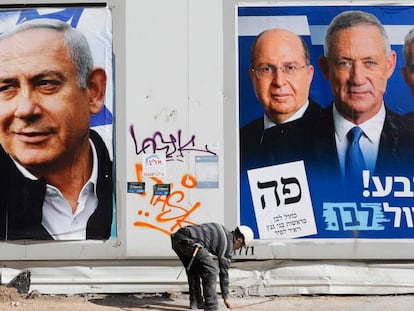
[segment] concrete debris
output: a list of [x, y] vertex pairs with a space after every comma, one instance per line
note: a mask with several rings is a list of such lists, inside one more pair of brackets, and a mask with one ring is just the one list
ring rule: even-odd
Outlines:
[[7, 284], [7, 287], [11, 287], [16, 288], [18, 293], [21, 294], [28, 294], [29, 292], [31, 280], [30, 278], [31, 276], [31, 272], [27, 270], [24, 271], [20, 273]]

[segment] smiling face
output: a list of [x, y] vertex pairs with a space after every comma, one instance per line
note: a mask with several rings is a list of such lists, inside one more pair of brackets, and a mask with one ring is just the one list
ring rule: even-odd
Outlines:
[[258, 78], [255, 72], [249, 71], [249, 74], [252, 81], [256, 96], [261, 103], [268, 117], [277, 123], [283, 122], [290, 117], [304, 105], [308, 98], [309, 91], [314, 69], [312, 65], [301, 67], [306, 64], [303, 46], [301, 40], [294, 34], [288, 31], [280, 29], [266, 31], [258, 40], [255, 49], [255, 54], [253, 67], [258, 68], [265, 66], [279, 67], [289, 65], [295, 65], [299, 69], [292, 75], [284, 73], [278, 68], [273, 77], [262, 78]]
[[333, 35], [328, 59], [322, 58], [320, 62], [321, 68], [326, 78], [330, 83], [333, 94], [336, 107], [343, 116], [354, 123], [359, 124], [371, 118], [378, 112], [382, 105], [384, 93], [386, 89], [388, 79], [392, 74], [395, 68], [396, 60], [396, 55], [393, 50], [388, 57], [386, 54], [383, 37], [377, 27], [370, 25], [358, 25], [335, 32]]
[[22, 165], [33, 170], [52, 167], [56, 169], [69, 164], [88, 148], [89, 125], [90, 113], [97, 112], [95, 107], [91, 107], [88, 89], [80, 89], [78, 85], [76, 71], [67, 54], [63, 39], [63, 34], [52, 30], [42, 29], [31, 29], [19, 33], [0, 41], [0, 143], [9, 154]]

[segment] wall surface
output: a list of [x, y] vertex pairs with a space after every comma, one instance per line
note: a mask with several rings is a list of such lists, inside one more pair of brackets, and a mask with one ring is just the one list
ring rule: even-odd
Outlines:
[[[145, 3], [132, 1], [127, 2], [126, 9], [126, 42], [126, 127], [124, 132], [126, 136], [126, 170], [127, 182], [145, 181], [145, 194], [126, 193], [126, 235], [128, 256], [160, 256], [171, 255], [169, 236], [180, 225], [209, 221], [224, 222], [223, 172], [223, 123], [222, 64], [222, 19], [221, 1], [149, 1]], [[171, 185], [170, 197], [154, 195], [153, 186], [158, 183]], [[161, 163], [154, 173], [146, 172], [152, 166], [147, 157], [161, 157]], [[234, 204], [231, 208], [235, 212]]]
[[[0, 257], [9, 280], [20, 270], [33, 268], [42, 292], [59, 293], [68, 291], [65, 286], [76, 274], [81, 288], [71, 287], [72, 292], [135, 292], [141, 283], [143, 291], [151, 283], [158, 292], [168, 288], [183, 289], [186, 279], [175, 280], [180, 266], [170, 248], [169, 235], [181, 225], [211, 221], [221, 222], [231, 229], [239, 223], [238, 180], [238, 74], [236, 12], [238, 5], [267, 5], [271, 2], [224, 0], [110, 0], [106, 3], [113, 13], [115, 104], [114, 110], [115, 140], [117, 228], [117, 236], [105, 242], [93, 241], [33, 243], [34, 242], [0, 243]], [[414, 256], [410, 239], [397, 240], [329, 239], [307, 240], [295, 239], [291, 240], [259, 240], [254, 247], [236, 254], [234, 259], [310, 259], [314, 260], [325, 259], [374, 259], [378, 260], [399, 259], [411, 260]], [[154, 193], [155, 185], [170, 186], [170, 197]], [[65, 1], [23, 1], [22, 4], [65, 4]], [[304, 272], [300, 269], [285, 278], [296, 281]], [[133, 186], [145, 184], [145, 193], [132, 192]], [[386, 265], [380, 279], [385, 279], [394, 267]], [[156, 287], [150, 276], [155, 271], [161, 272]], [[328, 279], [332, 274], [323, 272], [311, 277]], [[352, 280], [346, 279], [338, 292], [342, 293]], [[264, 269], [282, 269], [279, 263]], [[314, 265], [303, 265], [305, 271], [312, 271]], [[404, 285], [395, 282], [396, 293]], [[62, 278], [54, 279], [53, 275], [57, 270]], [[17, 1], [2, 1], [2, 4], [15, 4]], [[257, 283], [250, 274], [245, 279]], [[318, 1], [328, 5], [340, 2]], [[165, 267], [169, 274], [164, 278], [164, 270], [160, 266]], [[276, 287], [267, 293], [278, 294]], [[291, 265], [302, 267], [299, 260]], [[335, 291], [320, 289], [327, 294]], [[234, 277], [244, 278], [238, 272]], [[273, 1], [279, 5], [287, 2]]]
[[[1, 244], [1, 259], [77, 259], [100, 258], [106, 259], [127, 258], [176, 258], [170, 248], [169, 234], [184, 224], [217, 221], [232, 229], [239, 223], [238, 162], [238, 93], [239, 66], [237, 40], [237, 10], [239, 6], [302, 5], [290, 2], [264, 3], [257, 1], [149, 1], [112, 1], [106, 1], [113, 17], [114, 107], [115, 148], [113, 153], [116, 164], [116, 186], [117, 236], [105, 242], [89, 241], [51, 243], [22, 242]], [[409, 239], [376, 241], [363, 239], [287, 240], [260, 240], [254, 249], [236, 255], [245, 258], [366, 258], [365, 248], [374, 251], [370, 255], [378, 258], [412, 258], [413, 253], [401, 246], [410, 243]], [[21, 5], [49, 4], [65, 6], [66, 1], [27, 1]], [[169, 187], [170, 195], [157, 194], [153, 187], [160, 184]], [[138, 184], [145, 185], [145, 193], [131, 192], [129, 187]], [[377, 247], [378, 243], [398, 250], [391, 253]], [[339, 4], [332, 1], [324, 1], [321, 5]], [[357, 4], [374, 3], [369, 1], [361, 1]], [[91, 6], [99, 1], [87, 1]], [[4, 6], [12, 2], [4, 1]]]

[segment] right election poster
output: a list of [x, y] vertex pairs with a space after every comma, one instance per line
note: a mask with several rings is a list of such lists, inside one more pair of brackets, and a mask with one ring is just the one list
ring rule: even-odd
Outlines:
[[414, 236], [413, 215], [414, 211], [413, 190], [414, 164], [414, 42], [414, 7], [407, 5], [275, 6], [239, 6], [237, 13], [238, 42], [240, 187], [239, 196], [240, 222], [254, 228], [256, 238], [265, 239], [316, 238], [410, 238]]

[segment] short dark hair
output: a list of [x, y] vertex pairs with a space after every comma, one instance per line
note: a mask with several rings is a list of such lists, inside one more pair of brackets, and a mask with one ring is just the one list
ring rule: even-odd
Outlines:
[[242, 239], [243, 243], [245, 243], [245, 238], [243, 234], [241, 232], [237, 226], [234, 231], [235, 238], [238, 239]]

